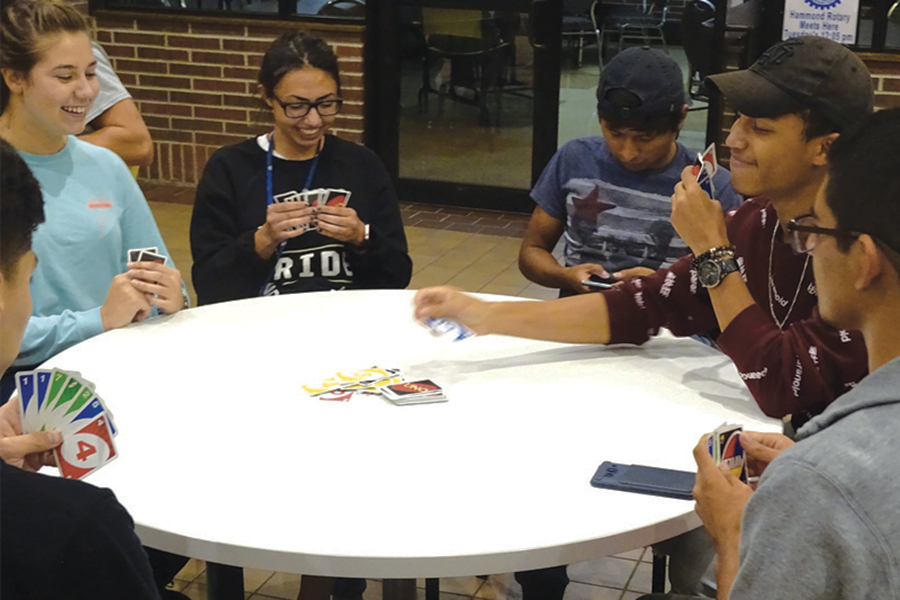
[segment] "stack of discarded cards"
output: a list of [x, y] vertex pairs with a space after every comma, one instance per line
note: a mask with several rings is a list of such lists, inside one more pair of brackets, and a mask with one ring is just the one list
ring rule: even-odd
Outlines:
[[475, 336], [474, 332], [461, 324], [451, 320], [430, 318], [425, 320], [425, 325], [434, 336], [449, 339], [453, 341], [461, 341], [469, 338]]
[[[299, 192], [292, 191], [280, 194], [273, 197], [274, 203], [294, 202], [298, 202], [311, 207], [317, 208], [323, 206], [347, 206], [351, 195], [350, 191], [342, 189], [324, 188], [320, 188], [309, 191]], [[304, 232], [312, 230], [317, 231], [318, 227], [312, 224], [308, 224], [300, 227]]]
[[112, 415], [95, 391], [93, 384], [81, 378], [80, 374], [56, 369], [19, 372], [16, 376], [19, 407], [23, 433], [55, 430], [63, 434], [63, 444], [54, 450], [60, 474], [68, 479], [81, 479], [105, 465], [118, 455], [113, 438], [117, 434]]
[[708, 447], [710, 454], [717, 465], [724, 462], [735, 476], [744, 480], [744, 451], [740, 441], [740, 435], [744, 428], [740, 425], [723, 423], [710, 434], [707, 440]]
[[715, 190], [713, 182], [713, 175], [717, 172], [718, 168], [716, 150], [714, 142], [702, 154], [698, 154], [697, 160], [693, 168], [693, 172], [699, 185], [711, 198], [715, 198]]
[[157, 247], [147, 247], [149, 248], [135, 249], [128, 249], [128, 262], [152, 262], [166, 264], [168, 258], [164, 255], [160, 255]]
[[321, 400], [346, 402], [357, 396], [381, 395], [396, 405], [429, 403], [447, 401], [442, 388], [429, 379], [407, 381], [400, 368], [387, 368], [374, 366], [367, 369], [338, 372], [317, 383], [302, 386], [303, 390], [312, 397]]
[[428, 378], [420, 380], [388, 385], [379, 389], [383, 396], [396, 405], [402, 405], [421, 404], [439, 402], [444, 402], [448, 400], [441, 387]]

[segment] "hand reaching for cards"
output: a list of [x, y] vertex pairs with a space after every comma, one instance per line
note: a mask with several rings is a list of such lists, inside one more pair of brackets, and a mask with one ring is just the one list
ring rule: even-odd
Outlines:
[[711, 199], [696, 181], [692, 167], [686, 167], [682, 172], [682, 181], [675, 186], [674, 193], [671, 198], [672, 202], [671, 222], [679, 236], [690, 247], [694, 254], [698, 255], [712, 248], [729, 244], [721, 204], [717, 201]]
[[745, 453], [747, 477], [760, 477], [771, 462], [785, 450], [795, 443], [785, 435], [775, 433], [741, 432], [740, 441]]
[[29, 471], [35, 472], [43, 466], [51, 466], [55, 464], [52, 450], [63, 442], [62, 434], [56, 431], [43, 431], [23, 435], [21, 421], [16, 400], [13, 399], [0, 407], [0, 459], [10, 465]]
[[750, 487], [733, 475], [727, 465], [723, 463], [717, 466], [710, 455], [708, 444], [708, 436], [704, 435], [692, 452], [698, 468], [693, 493], [696, 502], [695, 508], [712, 540], [717, 551], [721, 554], [728, 548], [736, 550], [740, 540], [741, 518], [745, 507], [753, 492]]
[[101, 318], [104, 331], [120, 328], [130, 323], [144, 320], [149, 316], [152, 306], [145, 293], [139, 290], [133, 285], [128, 273], [123, 273], [114, 278], [104, 302], [100, 309]]
[[430, 318], [451, 320], [461, 324], [478, 334], [490, 333], [486, 330], [486, 312], [488, 304], [464, 294], [454, 287], [436, 287], [423, 289], [417, 292], [414, 298], [414, 312], [415, 318], [422, 322]]
[[128, 263], [129, 271], [125, 274], [130, 280], [133, 287], [145, 295], [150, 304], [157, 306], [161, 311], [167, 314], [176, 313], [184, 307], [185, 301], [182, 289], [182, 282], [181, 275], [179, 270], [161, 263], [149, 262], [140, 262]]
[[355, 210], [346, 206], [338, 205], [331, 206], [325, 205], [319, 207], [316, 215], [319, 232], [338, 241], [345, 242], [358, 246], [365, 241], [365, 225], [359, 218]]

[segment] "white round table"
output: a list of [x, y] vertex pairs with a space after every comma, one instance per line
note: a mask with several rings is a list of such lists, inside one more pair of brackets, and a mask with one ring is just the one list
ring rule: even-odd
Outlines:
[[[78, 371], [93, 383], [117, 420], [119, 458], [88, 478], [89, 483], [111, 488], [133, 517], [145, 545], [217, 563], [285, 572], [393, 579], [446, 577], [533, 569], [594, 559], [648, 545], [699, 526], [692, 502], [597, 489], [588, 482], [602, 460], [694, 470], [691, 451], [701, 436], [727, 420], [755, 430], [780, 431], [780, 422], [763, 417], [727, 356], [694, 340], [661, 336], [640, 347], [555, 344], [497, 336], [476, 337], [459, 343], [433, 337], [412, 318], [412, 291], [372, 291], [304, 294], [248, 300], [193, 309], [101, 335], [58, 355], [47, 365]], [[335, 372], [375, 366], [400, 367], [409, 379], [430, 378], [444, 387], [450, 402], [398, 407], [376, 396], [332, 403], [308, 397], [300, 387]]]

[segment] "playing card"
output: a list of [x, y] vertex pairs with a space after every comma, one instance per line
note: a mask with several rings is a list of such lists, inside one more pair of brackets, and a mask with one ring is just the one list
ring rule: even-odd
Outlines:
[[744, 452], [740, 440], [740, 435], [743, 429], [742, 426], [729, 426], [726, 430], [718, 430], [716, 442], [718, 449], [719, 464], [725, 463], [734, 475], [740, 478], [742, 474], [744, 463]]
[[425, 325], [434, 336], [438, 337], [451, 339], [453, 341], [461, 341], [474, 336], [474, 332], [461, 324], [451, 320], [430, 318], [425, 320]]
[[317, 396], [341, 388], [346, 388], [352, 386], [370, 386], [387, 379], [399, 376], [402, 372], [397, 368], [384, 368], [375, 366], [370, 368], [356, 371], [341, 371], [327, 377], [320, 382], [302, 385], [302, 389], [311, 396]]
[[420, 397], [425, 396], [436, 396], [443, 395], [443, 389], [430, 379], [424, 379], [415, 381], [396, 384], [385, 386], [380, 389], [381, 393], [389, 399], [396, 400], [416, 396]]
[[116, 457], [117, 453], [106, 416], [102, 415], [89, 422], [80, 429], [64, 436], [64, 442], [54, 450], [61, 476], [70, 479], [81, 479], [108, 463]]
[[347, 206], [350, 198], [351, 192], [347, 190], [339, 189], [326, 189], [324, 204], [328, 206]]
[[148, 248], [132, 249], [128, 250], [128, 262], [134, 262], [138, 261], [141, 252], [144, 251], [155, 253], [158, 253], [158, 247], [146, 247]]
[[301, 193], [294, 191], [289, 191], [273, 196], [273, 203], [294, 202], [301, 200]]
[[16, 374], [17, 399], [19, 406], [20, 419], [23, 427], [24, 428], [29, 415], [32, 415], [37, 412], [37, 388], [35, 374], [34, 372], [21, 372]]
[[76, 412], [94, 397], [93, 386], [83, 381], [78, 376], [70, 376], [54, 402], [49, 408], [50, 412], [44, 418], [46, 428], [60, 430], [66, 427]]
[[166, 264], [167, 260], [166, 256], [159, 254], [155, 252], [151, 252], [147, 250], [142, 250], [138, 257], [138, 262], [151, 262], [163, 264]]

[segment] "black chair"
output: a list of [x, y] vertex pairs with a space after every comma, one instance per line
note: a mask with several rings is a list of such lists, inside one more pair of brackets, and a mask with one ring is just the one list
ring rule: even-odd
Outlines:
[[681, 23], [682, 39], [686, 56], [688, 61], [689, 83], [689, 94], [692, 99], [703, 101], [708, 101], [708, 95], [703, 82], [705, 78], [712, 73], [714, 63], [712, 53], [714, 42], [714, 24], [716, 7], [708, 0], [695, 0], [686, 4]]
[[365, 2], [362, 0], [329, 0], [318, 11], [317, 16], [339, 17], [348, 18], [365, 18]]
[[563, 39], [573, 40], [577, 51], [576, 68], [580, 68], [583, 61], [583, 53], [585, 38], [589, 39], [593, 36], [599, 51], [600, 45], [600, 30], [597, 17], [597, 9], [599, 5], [599, 0], [563, 0], [563, 16], [562, 31]]
[[[502, 28], [497, 18], [484, 11], [424, 8], [422, 22], [425, 43], [422, 86], [418, 95], [420, 109], [428, 110], [428, 94], [438, 95], [438, 116], [443, 114], [444, 99], [448, 98], [459, 103], [479, 106], [479, 123], [484, 126], [499, 126], [504, 85], [510, 78], [511, 62], [510, 58], [511, 44], [501, 36]], [[432, 84], [431, 66], [437, 60], [450, 60], [450, 80], [441, 82], [436, 89]], [[488, 94], [493, 93], [496, 98], [496, 117], [492, 118], [487, 103]]]
[[614, 6], [602, 5], [600, 12], [603, 18], [600, 37], [601, 55], [605, 45], [607, 36], [611, 34], [618, 36], [618, 51], [621, 51], [626, 40], [639, 40], [643, 45], [651, 46], [653, 41], [660, 41], [664, 51], [668, 53], [664, 32], [668, 14], [668, 0], [647, 0], [641, 7], [629, 5], [618, 5]]

